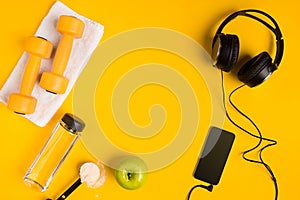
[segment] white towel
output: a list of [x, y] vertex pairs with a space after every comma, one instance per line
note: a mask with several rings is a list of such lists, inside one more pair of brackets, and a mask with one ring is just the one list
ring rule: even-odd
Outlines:
[[[82, 20], [86, 24], [82, 38], [78, 39], [74, 39], [73, 46], [69, 61], [65, 71], [64, 75], [69, 81], [67, 89], [64, 94], [52, 94], [47, 92], [39, 86], [39, 80], [43, 71], [52, 71], [52, 64], [54, 55], [49, 59], [43, 59], [40, 68], [40, 74], [32, 92], [33, 97], [37, 98], [37, 104], [35, 112], [32, 114], [24, 115], [24, 117], [41, 127], [45, 126], [51, 119], [62, 104], [70, 92], [75, 82], [88, 61], [92, 53], [97, 46], [103, 34], [104, 28], [102, 25], [78, 14], [59, 1], [57, 1], [52, 7], [49, 12], [42, 21], [38, 29], [35, 34], [35, 36], [39, 36], [49, 40], [56, 49], [62, 35], [56, 30], [56, 25], [58, 20], [61, 15], [69, 15], [74, 16]], [[0, 91], [0, 101], [7, 104], [10, 93], [19, 93], [21, 83], [24, 69], [26, 65], [29, 55], [25, 52], [24, 52], [8, 79]]]

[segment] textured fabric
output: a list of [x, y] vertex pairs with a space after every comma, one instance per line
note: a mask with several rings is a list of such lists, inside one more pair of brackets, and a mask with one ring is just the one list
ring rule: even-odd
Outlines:
[[[50, 59], [43, 59], [40, 68], [40, 73], [31, 95], [36, 98], [38, 102], [34, 114], [23, 115], [28, 119], [37, 125], [43, 127], [48, 123], [67, 97], [76, 81], [89, 59], [91, 55], [97, 46], [103, 34], [104, 28], [102, 25], [80, 15], [73, 11], [61, 2], [56, 1], [48, 13], [42, 21], [38, 29], [35, 34], [35, 36], [39, 36], [44, 38], [51, 42], [54, 46], [54, 51]], [[64, 73], [64, 75], [69, 81], [68, 87], [65, 93], [56, 95], [47, 92], [39, 86], [39, 80], [42, 72], [46, 71], [50, 72], [52, 69], [52, 64], [56, 49], [62, 35], [56, 30], [56, 25], [58, 20], [61, 15], [69, 15], [74, 16], [80, 19], [84, 22], [85, 26], [84, 32], [82, 38], [74, 39], [72, 50], [68, 64]], [[8, 79], [0, 91], [0, 101], [7, 104], [10, 93], [19, 93], [21, 83], [24, 70], [29, 57], [28, 53], [24, 52]]]

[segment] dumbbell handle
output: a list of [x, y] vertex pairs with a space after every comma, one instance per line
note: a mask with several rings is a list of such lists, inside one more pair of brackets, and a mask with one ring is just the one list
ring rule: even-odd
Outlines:
[[62, 75], [63, 74], [68, 63], [72, 48], [73, 42], [74, 37], [72, 35], [64, 34], [63, 34], [56, 51], [53, 63], [53, 67], [52, 72], [56, 74]]
[[41, 62], [41, 57], [34, 55], [30, 55], [23, 74], [22, 82], [20, 90], [20, 94], [26, 95], [30, 96], [32, 92], [34, 86], [36, 82], [36, 78], [38, 75]]

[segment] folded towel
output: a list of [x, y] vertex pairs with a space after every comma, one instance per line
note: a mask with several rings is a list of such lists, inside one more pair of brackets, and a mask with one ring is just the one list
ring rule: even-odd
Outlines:
[[[58, 20], [61, 15], [68, 15], [76, 17], [80, 19], [84, 22], [85, 26], [84, 32], [82, 38], [74, 39], [72, 50], [68, 64], [63, 75], [69, 80], [69, 84], [65, 93], [56, 95], [47, 92], [39, 86], [39, 79], [41, 74], [45, 71], [51, 72], [52, 68], [52, 64], [54, 55], [52, 55], [51, 59], [43, 59], [40, 68], [40, 72], [38, 80], [36, 83], [32, 92], [32, 96], [36, 98], [38, 102], [34, 113], [25, 115], [23, 116], [35, 124], [42, 127], [48, 123], [67, 97], [81, 72], [85, 66], [94, 50], [97, 46], [103, 34], [104, 28], [102, 25], [78, 14], [59, 1], [57, 1], [52, 7], [41, 23], [34, 36], [39, 36], [45, 38], [53, 44], [55, 49], [59, 42], [62, 35], [56, 30], [56, 25]], [[0, 102], [7, 104], [9, 97], [11, 93], [19, 93], [21, 83], [24, 69], [30, 54], [24, 52], [4, 85], [0, 91]]]

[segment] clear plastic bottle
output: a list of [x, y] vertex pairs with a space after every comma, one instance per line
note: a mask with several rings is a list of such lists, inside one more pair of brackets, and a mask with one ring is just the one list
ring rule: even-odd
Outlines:
[[73, 146], [80, 136], [80, 132], [82, 132], [86, 124], [79, 118], [71, 114], [67, 113], [63, 117], [59, 123], [57, 124], [48, 140], [25, 175], [24, 180], [28, 186], [37, 188], [43, 192], [47, 189], [54, 176], [66, 157], [69, 153]]

